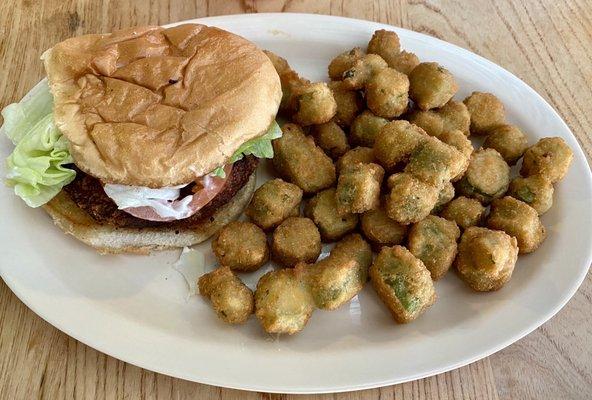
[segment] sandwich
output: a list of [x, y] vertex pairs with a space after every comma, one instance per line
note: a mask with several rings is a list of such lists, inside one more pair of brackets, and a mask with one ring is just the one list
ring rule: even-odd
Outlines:
[[254, 191], [258, 158], [272, 158], [271, 141], [282, 134], [274, 119], [282, 96], [279, 77], [267, 56], [254, 44], [239, 36], [217, 28], [196, 24], [186, 24], [170, 28], [152, 26], [127, 29], [107, 34], [94, 34], [71, 38], [57, 44], [42, 55], [47, 77], [21, 101], [4, 108], [2, 131], [16, 146], [6, 161], [6, 182], [30, 207], [42, 207], [62, 230], [103, 253], [135, 252], [140, 253], [192, 245], [204, 241], [242, 213]]

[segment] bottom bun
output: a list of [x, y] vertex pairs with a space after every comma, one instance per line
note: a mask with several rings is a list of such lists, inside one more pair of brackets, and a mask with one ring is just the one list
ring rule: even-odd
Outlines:
[[76, 205], [66, 193], [62, 191], [43, 207], [53, 219], [55, 224], [61, 228], [64, 232], [73, 236], [103, 254], [130, 253], [146, 254], [154, 251], [185, 247], [200, 243], [208, 239], [224, 226], [239, 217], [248, 204], [255, 190], [256, 178], [255, 171], [246, 183], [227, 204], [220, 208], [200, 226], [189, 229], [160, 227], [148, 228], [125, 228], [104, 224], [99, 224], [83, 210]]

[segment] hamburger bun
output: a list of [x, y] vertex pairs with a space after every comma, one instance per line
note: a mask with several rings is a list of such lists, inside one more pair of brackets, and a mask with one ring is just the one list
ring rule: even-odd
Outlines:
[[[277, 113], [282, 94], [279, 78], [269, 58], [252, 43], [241, 37], [220, 29], [197, 24], [187, 24], [166, 29], [159, 27], [139, 27], [106, 34], [80, 36], [63, 41], [47, 51], [43, 57], [51, 90], [54, 96], [54, 118], [57, 126], [70, 142], [70, 151], [77, 166], [86, 173], [108, 183], [157, 188], [186, 184], [227, 163], [231, 156], [244, 142], [265, 133]], [[152, 247], [151, 240], [168, 247], [168, 236], [146, 236], [130, 233], [118, 244], [101, 230], [69, 223], [67, 218], [59, 224], [74, 232], [83, 232], [88, 241], [106, 249], [124, 247], [131, 243]], [[182, 236], [186, 242], [199, 239], [200, 232], [171, 238], [171, 243]], [[53, 210], [60, 201], [56, 200], [48, 209]]]
[[190, 246], [205, 241], [225, 225], [238, 218], [250, 200], [255, 189], [256, 181], [256, 173], [254, 172], [246, 183], [228, 203], [216, 210], [212, 217], [207, 219], [197, 228], [165, 228], [161, 227], [147, 228], [126, 228], [118, 227], [108, 224], [99, 224], [83, 210], [76, 205], [64, 190], [42, 207], [52, 218], [55, 224], [66, 233], [71, 235], [103, 254], [130, 253], [148, 254], [152, 251]]

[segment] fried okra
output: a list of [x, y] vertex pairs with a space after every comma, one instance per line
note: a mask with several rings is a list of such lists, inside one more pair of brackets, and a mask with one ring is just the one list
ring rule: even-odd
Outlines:
[[289, 268], [268, 272], [259, 279], [255, 293], [255, 314], [263, 328], [267, 333], [286, 334], [293, 334], [303, 330], [314, 309], [314, 302], [305, 279], [297, 270]]
[[504, 124], [505, 118], [505, 111], [502, 102], [494, 95], [490, 93], [479, 92], [475, 91], [462, 102], [466, 105], [470, 115], [470, 130], [472, 134], [483, 135], [488, 134], [488, 131], [498, 125]]
[[[372, 252], [369, 244], [363, 240], [359, 234], [352, 234], [337, 243], [328, 256], [313, 265], [307, 266], [306, 274], [310, 290], [315, 303], [318, 308], [328, 310], [333, 310], [348, 302], [362, 290], [368, 278], [368, 270], [372, 261]], [[295, 268], [301, 268], [300, 264]]]
[[389, 65], [394, 61], [401, 51], [399, 38], [396, 32], [384, 30], [376, 30], [368, 44], [367, 51], [369, 53], [376, 54], [382, 57]]
[[221, 266], [215, 270], [200, 277], [198, 281], [198, 285], [200, 294], [211, 302], [213, 308], [219, 318], [224, 321], [231, 324], [237, 324], [244, 323], [254, 311], [254, 300], [253, 293], [231, 270], [228, 266]]
[[444, 106], [454, 95], [458, 90], [458, 86], [451, 73], [445, 68], [434, 62], [427, 62], [418, 64], [409, 75], [410, 87], [410, 96], [421, 110], [427, 110]]
[[553, 197], [554, 189], [552, 184], [548, 179], [541, 175], [534, 175], [524, 178], [518, 177], [511, 181], [508, 192], [508, 195], [526, 203], [535, 209], [540, 216], [549, 210], [553, 203]]
[[375, 115], [371, 111], [365, 110], [355, 118], [351, 126], [349, 136], [352, 143], [360, 146], [373, 147], [375, 140], [375, 138], [382, 127], [386, 125], [389, 121], [382, 117]]
[[439, 279], [448, 271], [456, 256], [457, 252], [457, 244], [456, 242], [460, 235], [460, 231], [455, 222], [432, 215], [429, 216], [412, 226], [409, 232], [408, 243], [409, 251], [415, 256], [420, 259], [429, 271], [433, 280]]
[[421, 111], [423, 110], [416, 110], [409, 114], [408, 118], [409, 122], [419, 127], [425, 131], [429, 136], [439, 137], [443, 134], [444, 130], [444, 122], [441, 116], [433, 110]]
[[375, 157], [373, 148], [363, 147], [355, 147], [347, 152], [337, 160], [336, 167], [338, 173], [339, 173], [348, 166], [352, 166], [361, 163], [371, 163], [375, 162]]
[[472, 226], [480, 225], [484, 220], [486, 213], [486, 208], [476, 199], [461, 196], [452, 200], [445, 206], [440, 214], [440, 216], [448, 220], [453, 221], [462, 229], [466, 229]]
[[409, 117], [409, 121], [419, 126], [423, 129], [431, 136], [440, 137], [447, 132], [455, 130], [461, 131], [465, 136], [469, 135], [470, 116], [464, 103], [450, 100], [442, 107], [425, 111], [419, 110], [414, 111]]
[[435, 289], [429, 271], [422, 262], [404, 247], [403, 246], [384, 247], [377, 256], [370, 268], [369, 272], [372, 284], [380, 298], [387, 307], [397, 323], [407, 323], [416, 319], [430, 306], [436, 301]]
[[508, 188], [510, 180], [510, 168], [499, 153], [493, 149], [481, 149], [473, 152], [468, 167], [463, 177], [458, 183], [457, 189], [462, 194], [468, 197], [472, 197], [477, 199], [483, 203], [488, 203], [492, 200], [500, 197], [504, 195]]
[[328, 67], [328, 74], [331, 80], [337, 81], [343, 79], [343, 73], [353, 67], [354, 63], [358, 60], [365, 54], [362, 49], [357, 47], [353, 49], [340, 54], [331, 61]]
[[491, 211], [487, 221], [487, 226], [492, 229], [502, 230], [517, 239], [520, 254], [534, 252], [544, 240], [546, 236], [546, 231], [539, 218], [537, 211], [528, 204], [509, 196], [503, 198], [494, 200], [491, 205]]
[[520, 172], [522, 176], [542, 175], [553, 183], [560, 181], [566, 174], [573, 158], [573, 153], [571, 149], [561, 137], [548, 137], [540, 140], [533, 146], [527, 149], [524, 154], [522, 167]]
[[293, 120], [300, 125], [305, 126], [316, 124], [321, 124], [329, 121], [335, 116], [337, 109], [337, 104], [333, 96], [333, 93], [326, 83], [321, 82], [310, 83], [297, 87], [294, 94], [297, 98], [297, 108], [295, 112], [292, 116]]
[[439, 136], [439, 139], [443, 142], [449, 145], [454, 147], [458, 150], [469, 160], [474, 150], [471, 142], [466, 135], [459, 130], [451, 130], [446, 132]]
[[463, 234], [458, 249], [459, 253], [455, 261], [455, 266], [461, 279], [474, 290], [482, 292], [498, 290], [511, 278], [518, 255], [518, 248], [516, 239], [501, 231], [478, 227], [469, 227]]
[[446, 144], [434, 137], [427, 137], [413, 152], [410, 156], [409, 161], [404, 171], [413, 175], [423, 181], [439, 187], [457, 176], [466, 170], [469, 160], [459, 151], [455, 148]]
[[399, 173], [389, 177], [389, 185], [391, 189], [390, 193], [386, 201], [386, 211], [388, 216], [392, 219], [401, 224], [406, 225], [420, 221], [430, 214], [437, 202], [440, 190], [438, 187], [426, 183], [407, 173]]
[[362, 101], [358, 92], [350, 89], [341, 81], [333, 81], [328, 84], [333, 93], [334, 98], [337, 106], [336, 113], [334, 119], [336, 123], [343, 127], [349, 127], [352, 123], [354, 119], [362, 110]]
[[436, 113], [443, 119], [443, 133], [454, 130], [458, 130], [467, 136], [469, 136], [470, 120], [470, 114], [465, 104], [454, 100], [450, 100], [445, 104], [436, 110]]
[[316, 146], [313, 139], [305, 136], [302, 130], [298, 125], [288, 123], [282, 126], [283, 136], [273, 141], [274, 156], [273, 160], [273, 164], [278, 173], [287, 180], [297, 185], [306, 193], [314, 193], [333, 185], [336, 179], [335, 168], [331, 159], [323, 152], [321, 148]]
[[391, 246], [401, 244], [404, 240], [407, 233], [407, 226], [400, 224], [387, 216], [384, 206], [381, 207], [373, 210], [367, 211], [361, 216], [361, 230], [364, 236], [370, 241], [374, 248], [379, 250], [384, 246]]
[[290, 217], [285, 220], [277, 227], [273, 233], [271, 246], [273, 259], [286, 267], [292, 267], [300, 262], [312, 263], [316, 261], [321, 251], [321, 239], [319, 231], [311, 219], [300, 217]]
[[268, 57], [270, 59], [280, 78], [282, 90], [282, 99], [280, 105], [280, 112], [291, 115], [297, 110], [297, 89], [310, 83], [309, 81], [299, 76], [289, 65], [285, 59], [268, 50], [264, 50], [264, 52]]
[[491, 148], [497, 150], [509, 165], [514, 165], [527, 149], [528, 145], [526, 137], [519, 128], [513, 125], [503, 124], [494, 127], [490, 129], [486, 138], [483, 144], [483, 148]]
[[435, 205], [433, 210], [431, 212], [432, 214], [440, 212], [441, 209], [454, 198], [455, 194], [455, 190], [453, 184], [450, 182], [446, 182], [440, 186], [440, 190], [438, 195], [438, 199]]
[[268, 230], [278, 225], [287, 217], [299, 215], [299, 208], [303, 193], [301, 189], [295, 185], [276, 178], [266, 182], [255, 191], [252, 199], [244, 213], [258, 226], [264, 230]]
[[342, 215], [337, 212], [337, 205], [335, 191], [334, 187], [318, 193], [308, 201], [304, 209], [304, 214], [316, 224], [319, 230], [321, 237], [324, 242], [332, 242], [340, 239], [346, 234], [352, 231], [356, 228], [358, 221], [358, 214], [346, 214]]
[[406, 162], [410, 156], [428, 137], [422, 129], [404, 120], [395, 120], [383, 126], [375, 138], [374, 148], [374, 154], [379, 163], [388, 171], [392, 171], [398, 163]]
[[313, 126], [311, 132], [316, 144], [331, 158], [335, 159], [346, 153], [349, 149], [347, 137], [342, 128], [338, 124], [333, 121], [322, 124]]
[[263, 230], [253, 223], [240, 221], [233, 221], [221, 229], [217, 236], [212, 242], [212, 250], [218, 261], [222, 265], [227, 266], [236, 271], [255, 271], [268, 261], [269, 257], [269, 250], [267, 244], [267, 239]]
[[375, 54], [367, 54], [354, 61], [352, 67], [345, 71], [342, 76], [344, 84], [351, 89], [359, 90], [364, 88], [369, 79], [381, 70], [388, 68], [388, 64], [379, 56]]
[[339, 175], [336, 192], [337, 209], [340, 215], [355, 213], [361, 213], [378, 207], [380, 199], [380, 191], [384, 173], [383, 168], [377, 164], [371, 163], [369, 164], [358, 164], [344, 168]]
[[387, 61], [389, 67], [393, 68], [402, 73], [409, 75], [414, 68], [420, 63], [419, 59], [415, 53], [404, 51], [402, 51], [397, 55], [389, 62]]
[[391, 68], [386, 68], [379, 71], [369, 78], [366, 85], [366, 99], [368, 108], [375, 114], [387, 118], [394, 118], [399, 116], [407, 110], [408, 104], [409, 78], [406, 75]]

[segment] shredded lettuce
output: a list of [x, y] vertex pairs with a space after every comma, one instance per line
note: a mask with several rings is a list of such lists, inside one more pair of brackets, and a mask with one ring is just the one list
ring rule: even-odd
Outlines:
[[47, 84], [42, 83], [36, 87], [27, 98], [20, 102], [8, 106], [1, 112], [5, 122], [0, 130], [17, 145], [6, 161], [6, 182], [7, 186], [13, 187], [16, 194], [20, 197], [31, 207], [38, 207], [46, 203], [59, 193], [62, 188], [73, 180], [76, 172], [63, 166], [73, 162], [68, 146], [68, 142], [54, 124], [52, 111], [53, 99]]
[[[272, 144], [272, 140], [282, 137], [282, 132], [276, 121], [273, 121], [268, 130], [264, 135], [250, 140], [241, 145], [237, 151], [230, 158], [229, 163], [233, 163], [242, 159], [246, 155], [252, 155], [258, 158], [265, 158], [272, 159], [274, 154]], [[225, 173], [222, 165], [210, 173], [210, 175], [218, 177], [225, 178]]]

